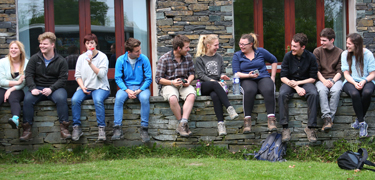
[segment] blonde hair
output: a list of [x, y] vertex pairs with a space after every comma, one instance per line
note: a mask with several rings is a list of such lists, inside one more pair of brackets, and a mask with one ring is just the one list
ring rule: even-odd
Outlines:
[[207, 50], [207, 44], [209, 44], [213, 43], [214, 40], [218, 39], [218, 36], [214, 34], [209, 34], [211, 35], [201, 35], [199, 39], [198, 45], [197, 46], [197, 50], [196, 57], [199, 57], [205, 55]]
[[8, 56], [7, 54], [10, 63], [11, 73], [14, 76], [13, 64], [12, 60], [13, 60], [11, 56], [10, 55], [10, 48], [12, 44], [16, 44], [18, 47], [20, 51], [20, 57], [21, 65], [19, 70], [19, 74], [22, 75], [23, 75], [24, 71], [24, 67], [25, 63], [26, 55], [23, 43], [19, 41], [15, 40], [15, 41], [10, 42], [9, 47], [9, 51]]
[[45, 40], [45, 39], [49, 39], [51, 41], [49, 42], [55, 44], [56, 40], [56, 37], [54, 33], [50, 32], [46, 32], [42, 34], [40, 34], [38, 38], [39, 42]]
[[243, 34], [241, 37], [241, 39], [246, 39], [250, 42], [248, 43], [253, 43], [253, 49], [256, 49], [258, 46], [257, 35], [253, 33], [248, 33], [250, 34]]

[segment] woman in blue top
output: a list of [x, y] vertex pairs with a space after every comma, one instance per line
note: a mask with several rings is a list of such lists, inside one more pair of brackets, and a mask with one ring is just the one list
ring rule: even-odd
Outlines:
[[4, 58], [0, 60], [0, 106], [5, 102], [9, 102], [11, 108], [11, 112], [13, 117], [8, 120], [8, 123], [13, 127], [11, 128], [17, 129], [19, 124], [19, 117], [21, 113], [21, 107], [20, 103], [24, 98], [24, 93], [23, 89], [25, 85], [25, 80], [24, 71], [27, 65], [28, 61], [25, 54], [24, 45], [19, 41], [12, 41], [9, 46], [9, 51], [8, 55]]
[[365, 48], [363, 48], [363, 40], [361, 36], [356, 33], [352, 33], [347, 36], [347, 43], [346, 41], [347, 50], [341, 54], [341, 68], [344, 75], [345, 79], [343, 87], [343, 91], [347, 93], [352, 99], [353, 107], [356, 114], [357, 118], [355, 122], [351, 124], [352, 128], [359, 129], [359, 137], [365, 137], [368, 135], [367, 130], [368, 126], [364, 119], [371, 102], [371, 96], [374, 90], [375, 86], [373, 80], [375, 76], [375, 61], [372, 52]]
[[[277, 130], [276, 126], [275, 109], [275, 84], [274, 86], [276, 72], [277, 68], [277, 61], [276, 57], [266, 50], [262, 48], [257, 48], [257, 39], [255, 34], [251, 33], [242, 35], [239, 44], [241, 51], [236, 52], [233, 57], [232, 64], [233, 72], [237, 74], [240, 77], [243, 94], [243, 102], [245, 118], [244, 119], [244, 126], [243, 133], [250, 133], [251, 129], [251, 116], [254, 105], [255, 97], [258, 92], [259, 92], [263, 95], [266, 107], [268, 120], [268, 126], [269, 130]], [[271, 77], [268, 72], [266, 66], [266, 62], [271, 63], [272, 70]]]

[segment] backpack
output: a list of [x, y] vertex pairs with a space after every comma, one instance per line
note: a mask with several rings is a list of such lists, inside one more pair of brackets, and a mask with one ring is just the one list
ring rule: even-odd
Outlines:
[[252, 153], [244, 154], [244, 159], [247, 160], [245, 156], [253, 155], [255, 159], [261, 160], [265, 160], [274, 162], [278, 161], [281, 162], [286, 161], [286, 160], [282, 158], [286, 154], [286, 150], [287, 146], [286, 143], [282, 143], [282, 135], [276, 132], [271, 134], [266, 138], [266, 139], [262, 141], [262, 145], [260, 150], [257, 152]]
[[338, 166], [342, 169], [350, 170], [361, 169], [367, 169], [373, 171], [375, 171], [374, 169], [363, 168], [364, 164], [366, 164], [370, 166], [375, 166], [375, 164], [370, 161], [367, 160], [368, 156], [368, 153], [366, 149], [362, 148], [358, 149], [358, 152], [348, 151], [347, 151], [340, 156], [337, 160], [337, 162]]

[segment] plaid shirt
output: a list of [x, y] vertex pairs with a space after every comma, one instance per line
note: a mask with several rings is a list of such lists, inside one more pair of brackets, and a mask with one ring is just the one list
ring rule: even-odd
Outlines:
[[181, 61], [179, 64], [175, 59], [172, 51], [167, 52], [167, 53], [160, 57], [159, 61], [158, 61], [155, 79], [156, 83], [159, 84], [159, 90], [162, 87], [159, 83], [162, 78], [169, 80], [173, 80], [179, 78], [187, 79], [190, 75], [194, 75], [195, 73], [194, 64], [191, 56], [188, 52], [186, 56], [181, 56]]

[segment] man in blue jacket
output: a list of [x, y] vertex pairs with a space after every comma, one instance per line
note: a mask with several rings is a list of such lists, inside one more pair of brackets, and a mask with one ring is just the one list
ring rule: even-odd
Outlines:
[[149, 117], [150, 105], [149, 101], [150, 93], [149, 87], [152, 81], [152, 75], [151, 66], [149, 60], [145, 55], [141, 54], [141, 43], [138, 39], [130, 38], [125, 42], [125, 49], [126, 53], [118, 58], [116, 63], [115, 70], [115, 80], [117, 84], [120, 89], [117, 91], [114, 108], [114, 128], [113, 133], [112, 140], [117, 140], [121, 139], [122, 135], [123, 106], [124, 102], [128, 99], [133, 99], [138, 98], [141, 104], [141, 126], [140, 135], [143, 142], [148, 142], [150, 139], [148, 133], [148, 125]]

